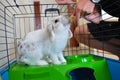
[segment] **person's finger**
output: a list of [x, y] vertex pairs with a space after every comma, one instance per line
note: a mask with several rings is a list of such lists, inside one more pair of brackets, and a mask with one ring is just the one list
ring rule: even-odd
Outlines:
[[98, 23], [100, 22], [100, 18], [99, 14], [92, 14], [85, 16], [85, 20], [86, 19], [91, 22], [99, 24]]
[[79, 19], [81, 16], [81, 11], [77, 9], [76, 12], [76, 18], [78, 22], [79, 20]]
[[85, 12], [81, 12], [81, 16], [83, 17], [87, 15], [87, 13]]
[[76, 6], [73, 13], [73, 16], [76, 16]]
[[93, 9], [92, 9], [87, 6], [85, 6], [83, 10], [85, 12], [83, 13], [87, 15], [93, 13]]

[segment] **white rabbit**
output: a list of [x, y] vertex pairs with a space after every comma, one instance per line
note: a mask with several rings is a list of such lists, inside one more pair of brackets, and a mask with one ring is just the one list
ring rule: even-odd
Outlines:
[[62, 52], [66, 46], [67, 42], [68, 39], [72, 37], [72, 32], [70, 30], [70, 22], [68, 18], [68, 17], [63, 16], [59, 16], [54, 18], [50, 21], [49, 20], [47, 27], [42, 29], [38, 30], [28, 33], [24, 39], [23, 38], [18, 46], [18, 57], [17, 61], [20, 63], [22, 63], [30, 65], [48, 65], [50, 61], [53, 64], [57, 64], [66, 63], [66, 61], [63, 56]]

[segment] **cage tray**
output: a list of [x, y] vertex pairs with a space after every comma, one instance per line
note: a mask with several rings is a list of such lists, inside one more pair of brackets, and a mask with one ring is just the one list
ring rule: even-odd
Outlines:
[[[77, 75], [73, 72], [78, 69], [79, 73], [80, 71], [80, 69], [91, 69], [94, 71], [93, 76], [96, 78], [93, 80], [111, 80], [110, 72], [109, 72], [107, 64], [105, 59], [103, 58], [102, 58], [95, 56], [91, 55], [87, 55], [83, 54], [85, 55], [74, 55], [66, 57], [65, 57], [67, 61], [67, 64], [56, 65], [40, 66], [30, 66], [17, 64], [17, 63], [11, 66], [9, 70], [9, 80], [78, 80], [78, 79], [74, 77], [76, 76], [80, 76], [82, 74], [77, 73]], [[73, 76], [70, 75], [72, 74], [73, 75], [73, 74], [75, 75]], [[80, 78], [82, 79], [80, 80], [86, 80], [84, 79]], [[84, 70], [82, 71], [86, 72]], [[85, 74], [84, 72], [83, 74]]]

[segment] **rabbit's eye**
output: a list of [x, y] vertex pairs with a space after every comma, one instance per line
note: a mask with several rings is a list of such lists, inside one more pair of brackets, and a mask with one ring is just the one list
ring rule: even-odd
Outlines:
[[55, 22], [56, 23], [60, 20], [56, 19]]

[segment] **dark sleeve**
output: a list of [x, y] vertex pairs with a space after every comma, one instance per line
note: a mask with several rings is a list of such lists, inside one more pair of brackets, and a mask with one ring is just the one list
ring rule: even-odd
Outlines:
[[120, 17], [120, 10], [119, 6], [120, 4], [120, 0], [101, 0], [100, 3], [101, 6], [103, 10], [107, 12], [109, 14], [115, 17]]

